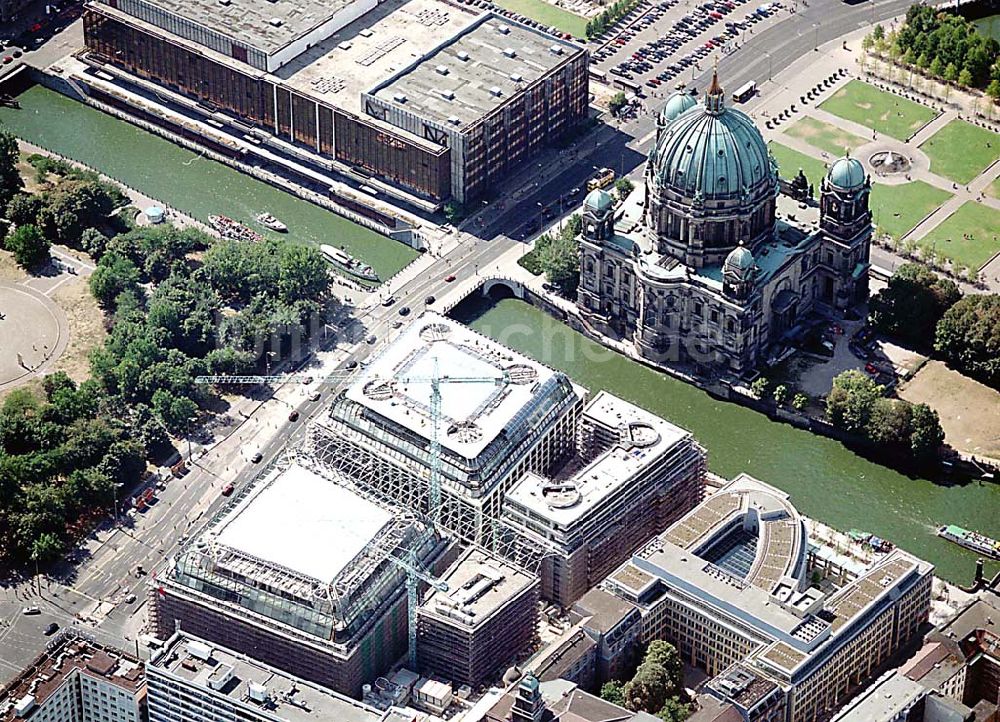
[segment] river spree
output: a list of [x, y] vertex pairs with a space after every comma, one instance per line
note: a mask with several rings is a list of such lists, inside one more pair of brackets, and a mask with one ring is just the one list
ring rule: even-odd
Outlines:
[[21, 110], [0, 106], [0, 123], [23, 139], [90, 166], [144, 193], [203, 221], [211, 214], [227, 215], [267, 234], [253, 219], [259, 212], [269, 212], [286, 222], [292, 239], [341, 247], [372, 266], [384, 280], [410, 262], [417, 254], [413, 249], [231, 168], [43, 87], [33, 86], [18, 97]]
[[[764, 415], [732, 403], [718, 401], [695, 387], [652, 370], [592, 342], [541, 311], [519, 300], [503, 300], [491, 306], [469, 301], [454, 311], [454, 315], [480, 332], [564, 372], [594, 393], [603, 388], [646, 408], [691, 431], [707, 450], [711, 470], [728, 479], [743, 471], [787, 491], [800, 512], [844, 531], [856, 528], [882, 536], [936, 565], [940, 577], [968, 584], [974, 571], [976, 555], [935, 536], [937, 526], [952, 523], [1000, 538], [1000, 485], [975, 483], [946, 487], [921, 478], [910, 478], [860, 457], [837, 442], [769, 419]], [[999, 565], [988, 563], [988, 571], [995, 572]]]

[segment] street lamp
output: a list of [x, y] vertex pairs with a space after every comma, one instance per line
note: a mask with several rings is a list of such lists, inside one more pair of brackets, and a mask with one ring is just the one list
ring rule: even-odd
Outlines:
[[817, 22], [813, 24], [814, 30], [814, 50], [818, 51], [818, 33], [821, 23], [817, 21]]
[[770, 52], [764, 51], [765, 56], [767, 57], [769, 70], [768, 75], [768, 81], [772, 81], [772, 58]]

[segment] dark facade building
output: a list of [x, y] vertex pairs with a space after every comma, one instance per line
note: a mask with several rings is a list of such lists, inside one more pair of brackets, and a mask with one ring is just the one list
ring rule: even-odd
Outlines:
[[109, 65], [258, 129], [261, 139], [294, 144], [319, 168], [375, 180], [432, 203], [472, 201], [490, 189], [500, 178], [574, 126], [586, 114], [588, 96], [587, 51], [542, 32], [487, 13], [478, 16], [441, 0], [391, 0], [377, 5], [371, 0], [317, 4], [309, 0], [279, 0], [263, 9], [237, 0], [179, 2], [175, 0], [103, 0], [88, 4], [83, 17], [88, 61], [96, 67]]

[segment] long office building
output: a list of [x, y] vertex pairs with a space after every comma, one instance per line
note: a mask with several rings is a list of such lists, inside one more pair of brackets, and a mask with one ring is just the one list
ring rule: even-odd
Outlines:
[[474, 689], [500, 678], [504, 671], [521, 656], [531, 651], [537, 640], [539, 582], [537, 577], [479, 549], [470, 549], [460, 557], [439, 580], [448, 587], [433, 591], [418, 610], [418, 662], [422, 674], [434, 674], [460, 685], [467, 685]]
[[396, 562], [413, 554], [420, 563], [432, 564], [442, 546], [410, 511], [357, 495], [336, 471], [293, 464], [285, 468], [276, 467], [245, 486], [159, 573], [150, 586], [151, 629], [163, 640], [180, 628], [186, 632], [222, 644], [300, 677], [353, 696], [360, 695], [362, 684], [377, 677], [405, 652], [407, 641], [405, 570]]
[[118, 105], [128, 96], [105, 85], [107, 78], [138, 92], [131, 101], [140, 110], [153, 95], [191, 113], [217, 113], [253, 128], [254, 141], [294, 151], [297, 159], [322, 173], [333, 173], [436, 205], [451, 199], [466, 204], [490, 190], [504, 176], [575, 126], [588, 113], [588, 59], [585, 49], [529, 26], [441, 0], [333, 0], [277, 0], [263, 4], [241, 0], [96, 0], [87, 5], [83, 19], [87, 52], [82, 57], [92, 69], [75, 77], [99, 100]]
[[147, 666], [149, 722], [381, 722], [387, 718], [386, 714], [359, 702], [265, 664], [249, 656], [180, 631], [170, 637], [162, 648], [153, 654]]
[[701, 501], [706, 470], [706, 453], [688, 432], [628, 402], [602, 391], [583, 410], [578, 423], [576, 455], [551, 477], [527, 472], [508, 494], [503, 513], [512, 526], [555, 547], [558, 552], [547, 557], [541, 571], [545, 597], [568, 607], [627, 559], [641, 545], [685, 514]]
[[[312, 428], [311, 443], [316, 457], [408, 508], [427, 512], [435, 424], [438, 429], [441, 492], [440, 525], [462, 540], [480, 543], [495, 541], [493, 522], [499, 520], [505, 493], [526, 472], [546, 473], [574, 450], [574, 432], [586, 392], [563, 375], [444, 316], [426, 312], [372, 360], [360, 377], [335, 399], [326, 418]], [[440, 378], [440, 408], [434, 411], [432, 391], [435, 378]]]
[[13, 680], [0, 690], [0, 722], [26, 720], [30, 722], [145, 722], [147, 701], [146, 677], [142, 661], [128, 653], [98, 642], [84, 634], [70, 631], [61, 634]]
[[838, 586], [828, 578], [824, 587], [811, 586], [810, 542], [802, 519], [784, 492], [745, 475], [730, 482], [648, 544], [605, 581], [605, 588], [641, 608], [644, 640], [665, 639], [675, 644], [687, 662], [718, 676], [707, 685], [724, 701], [738, 699], [745, 709], [759, 709], [754, 719], [801, 721], [825, 718], [851, 697], [928, 619], [933, 566], [896, 548]]

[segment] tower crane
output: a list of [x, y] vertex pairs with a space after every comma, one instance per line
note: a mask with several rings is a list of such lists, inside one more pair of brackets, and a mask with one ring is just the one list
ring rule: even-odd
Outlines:
[[[439, 371], [437, 358], [434, 358], [433, 371], [430, 376], [404, 376], [388, 379], [372, 378], [393, 384], [425, 383], [430, 385], [430, 412], [432, 424], [430, 447], [430, 473], [428, 483], [428, 513], [433, 531], [440, 531], [442, 502], [440, 425], [443, 416], [442, 412], [441, 385], [445, 383], [452, 384], [472, 384], [487, 383], [499, 386], [510, 380], [506, 370], [501, 375], [484, 377], [442, 375]], [[408, 631], [408, 661], [415, 672], [417, 662], [417, 629], [418, 583], [422, 581], [442, 592], [448, 592], [448, 584], [424, 571], [415, 551], [411, 547], [405, 559], [390, 554], [389, 559], [406, 572]], [[200, 376], [195, 378], [195, 384], [252, 385], [263, 383], [292, 384], [310, 384], [314, 378], [304, 374], [284, 374], [280, 375]], [[357, 369], [336, 371], [318, 379], [318, 383], [337, 384], [352, 380], [360, 373]]]

